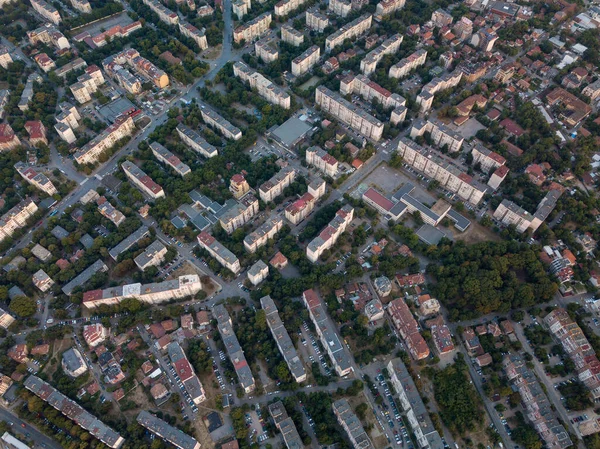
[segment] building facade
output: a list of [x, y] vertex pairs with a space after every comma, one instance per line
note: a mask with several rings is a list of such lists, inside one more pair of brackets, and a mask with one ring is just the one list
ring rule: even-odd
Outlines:
[[285, 109], [289, 109], [291, 105], [291, 97], [286, 91], [272, 82], [255, 70], [240, 61], [233, 64], [234, 75], [238, 77], [251, 86], [249, 87], [256, 89], [261, 96], [271, 103], [279, 106]]

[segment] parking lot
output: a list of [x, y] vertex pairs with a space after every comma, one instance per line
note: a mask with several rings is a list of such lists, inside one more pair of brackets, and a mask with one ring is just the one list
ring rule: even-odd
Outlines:
[[316, 338], [310, 330], [308, 325], [305, 321], [302, 327], [297, 334], [301, 337], [301, 342], [308, 357], [310, 364], [317, 363], [319, 364], [322, 373], [328, 376], [332, 374], [326, 357], [320, 349], [319, 344]]

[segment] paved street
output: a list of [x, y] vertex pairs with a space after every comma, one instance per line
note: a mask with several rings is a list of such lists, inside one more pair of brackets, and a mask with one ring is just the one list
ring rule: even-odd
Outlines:
[[61, 449], [61, 446], [53, 440], [39, 431], [34, 427], [19, 418], [9, 410], [0, 407], [0, 419], [4, 422], [8, 423], [11, 427], [11, 432], [20, 438], [31, 439], [36, 443], [36, 447], [41, 448]]

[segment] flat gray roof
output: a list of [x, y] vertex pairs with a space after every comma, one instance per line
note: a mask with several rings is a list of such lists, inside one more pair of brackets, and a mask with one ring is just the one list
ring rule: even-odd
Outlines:
[[437, 245], [442, 239], [442, 238], [446, 237], [445, 234], [436, 228], [428, 224], [423, 224], [416, 233], [420, 240], [427, 244], [432, 245]]
[[271, 133], [278, 141], [286, 147], [289, 148], [295, 145], [297, 141], [305, 136], [312, 127], [307, 123], [295, 117], [292, 117], [278, 127], [273, 131]]
[[84, 284], [95, 274], [100, 271], [107, 271], [108, 267], [104, 263], [102, 260], [98, 259], [98, 260], [88, 267], [82, 272], [62, 288], [62, 290], [66, 295], [70, 296], [75, 288], [80, 286]]
[[455, 223], [455, 227], [459, 230], [463, 232], [470, 226], [471, 222], [466, 218], [457, 212], [453, 209], [451, 209], [448, 213], [447, 215], [449, 219], [450, 219]]
[[130, 248], [136, 243], [143, 238], [149, 234], [149, 228], [143, 224], [139, 229], [135, 231], [110, 250], [109, 251], [109, 255], [116, 261], [119, 255], [126, 251]]

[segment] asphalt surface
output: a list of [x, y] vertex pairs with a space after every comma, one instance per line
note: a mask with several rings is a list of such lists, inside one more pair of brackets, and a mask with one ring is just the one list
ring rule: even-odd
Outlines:
[[59, 444], [39, 431], [34, 427], [19, 418], [11, 412], [4, 408], [0, 408], [0, 419], [4, 422], [8, 423], [11, 427], [10, 433], [19, 438], [23, 438], [34, 441], [37, 447], [42, 447], [54, 449], [62, 449]]

